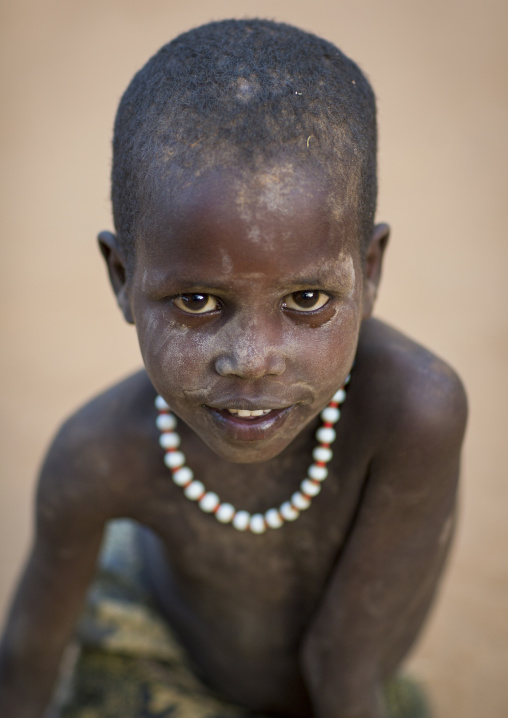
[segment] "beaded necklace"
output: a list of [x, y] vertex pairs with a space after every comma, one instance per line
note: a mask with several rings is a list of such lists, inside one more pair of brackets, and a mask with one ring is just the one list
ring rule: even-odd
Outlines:
[[233, 505], [221, 501], [216, 493], [207, 491], [203, 483], [195, 479], [193, 472], [186, 464], [186, 458], [183, 452], [179, 450], [180, 437], [176, 430], [177, 420], [166, 401], [159, 395], [155, 398], [155, 405], [158, 411], [156, 423], [161, 433], [159, 441], [161, 446], [165, 451], [164, 462], [171, 471], [173, 482], [182, 488], [185, 496], [190, 500], [196, 502], [201, 510], [214, 516], [219, 523], [230, 524], [239, 531], [249, 530], [255, 534], [263, 534], [268, 527], [274, 529], [282, 527], [285, 522], [297, 520], [303, 510], [308, 509], [314, 497], [320, 493], [322, 483], [328, 475], [327, 463], [331, 460], [333, 454], [330, 447], [337, 435], [333, 427], [340, 417], [339, 407], [346, 399], [345, 386], [350, 382], [350, 373], [341, 388], [336, 392], [327, 406], [321, 413], [323, 424], [316, 432], [316, 437], [319, 443], [312, 453], [314, 461], [308, 469], [307, 477], [301, 482], [299, 490], [277, 508], [270, 508], [264, 514], [258, 513], [251, 515], [248, 511], [236, 509]]

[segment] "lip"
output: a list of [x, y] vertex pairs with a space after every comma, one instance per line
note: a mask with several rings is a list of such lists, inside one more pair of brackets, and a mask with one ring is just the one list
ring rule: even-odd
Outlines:
[[[246, 441], [250, 442], [268, 439], [276, 433], [286, 421], [288, 417], [296, 405], [276, 408], [272, 408], [269, 414], [251, 418], [244, 418], [229, 413], [228, 408], [238, 408], [239, 405], [237, 401], [235, 405], [230, 407], [226, 406], [220, 408], [204, 405], [205, 409], [214, 422], [227, 437], [236, 441]], [[265, 403], [265, 407], [247, 407], [243, 401], [242, 408], [253, 410], [257, 408], [268, 408]]]

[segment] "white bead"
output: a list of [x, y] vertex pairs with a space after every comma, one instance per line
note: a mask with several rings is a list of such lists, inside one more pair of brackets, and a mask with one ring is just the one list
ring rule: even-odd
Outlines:
[[186, 461], [185, 456], [182, 452], [178, 451], [168, 451], [164, 457], [164, 461], [167, 466], [171, 469], [181, 467], [185, 464]]
[[319, 481], [322, 481], [326, 479], [328, 475], [328, 468], [324, 467], [313, 464], [309, 467], [308, 472], [308, 476], [312, 479]]
[[176, 419], [173, 414], [158, 414], [156, 421], [156, 425], [160, 431], [170, 431], [176, 428]]
[[260, 534], [266, 532], [266, 527], [263, 514], [253, 514], [250, 520], [250, 529], [253, 533]]
[[339, 404], [344, 402], [346, 398], [346, 392], [343, 387], [336, 392], [332, 398], [332, 401], [339, 403]]
[[186, 466], [182, 466], [181, 468], [174, 472], [172, 476], [174, 483], [180, 486], [184, 486], [192, 480], [194, 475], [192, 470]]
[[229, 523], [232, 519], [235, 513], [235, 509], [232, 505], [227, 503], [222, 503], [219, 507], [215, 515], [218, 521], [222, 523]]
[[333, 455], [332, 449], [325, 447], [319, 446], [314, 449], [312, 454], [315, 461], [325, 462], [329, 462]]
[[350, 382], [351, 378], [351, 373], [349, 373], [346, 378], [344, 382], [344, 385], [346, 385]]
[[300, 511], [309, 508], [311, 501], [305, 496], [300, 492], [295, 492], [291, 498], [291, 502], [294, 507]]
[[332, 444], [336, 437], [336, 433], [334, 429], [330, 427], [320, 427], [316, 433], [316, 437], [319, 442], [326, 444]]
[[220, 501], [218, 496], [213, 492], [208, 492], [200, 499], [199, 504], [200, 508], [206, 513], [210, 513], [215, 510], [218, 505]]
[[159, 395], [158, 395], [155, 400], [155, 407], [160, 411], [167, 411], [169, 410], [169, 406], [165, 400]]
[[324, 422], [335, 423], [339, 420], [340, 416], [340, 412], [338, 408], [334, 407], [327, 406], [321, 413], [321, 417]]
[[321, 485], [313, 482], [307, 479], [305, 479], [301, 484], [301, 491], [305, 494], [313, 497], [317, 495], [321, 490]]
[[235, 515], [233, 519], [232, 524], [237, 530], [241, 531], [245, 531], [249, 525], [250, 520], [250, 516], [249, 512], [245, 511], [238, 511]]
[[297, 519], [299, 515], [299, 511], [294, 508], [288, 500], [281, 505], [279, 510], [281, 515], [285, 520], [290, 521]]
[[167, 449], [173, 449], [177, 448], [180, 444], [180, 438], [178, 434], [174, 432], [165, 432], [160, 435], [159, 442], [162, 448]]
[[205, 489], [204, 485], [199, 480], [193, 480], [184, 490], [185, 496], [191, 500], [196, 500], [204, 493]]
[[274, 508], [268, 510], [265, 514], [264, 518], [266, 523], [269, 527], [274, 529], [279, 528], [283, 525], [283, 521], [278, 510]]

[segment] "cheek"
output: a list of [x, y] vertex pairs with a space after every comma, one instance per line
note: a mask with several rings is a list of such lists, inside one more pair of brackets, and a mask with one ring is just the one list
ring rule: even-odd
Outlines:
[[164, 388], [174, 394], [182, 394], [182, 390], [202, 385], [203, 374], [207, 371], [209, 364], [209, 348], [207, 344], [199, 334], [188, 327], [173, 321], [168, 321], [163, 311], [147, 308], [136, 321], [139, 345], [148, 374], [156, 388]]
[[309, 388], [315, 398], [313, 405], [315, 410], [321, 409], [344, 380], [353, 364], [357, 348], [360, 324], [359, 309], [355, 302], [341, 304], [330, 321], [317, 328], [305, 327], [295, 327], [287, 339], [288, 354], [292, 357], [294, 371], [289, 373], [292, 377]]
[[316, 330], [309, 330], [308, 340], [301, 347], [308, 361], [314, 360], [315, 370], [319, 376], [320, 381], [336, 372], [341, 372], [344, 367], [348, 369], [354, 358], [357, 346], [360, 324], [360, 315], [358, 305], [354, 302], [343, 304], [337, 308], [333, 318]]

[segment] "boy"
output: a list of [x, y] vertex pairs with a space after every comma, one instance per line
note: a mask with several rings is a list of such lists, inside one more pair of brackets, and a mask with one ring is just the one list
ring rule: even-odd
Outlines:
[[[126, 321], [135, 324], [146, 368], [87, 404], [63, 425], [45, 461], [38, 490], [36, 540], [9, 617], [1, 651], [0, 714], [14, 718], [41, 716], [48, 704], [61, 660], [94, 574], [106, 522], [120, 517], [135, 520], [107, 543], [101, 565], [110, 575], [94, 585], [79, 631], [83, 649], [64, 716], [238, 715], [243, 712], [321, 718], [379, 718], [403, 713], [386, 696], [386, 685], [417, 636], [435, 592], [452, 533], [460, 450], [467, 411], [462, 385], [451, 369], [429, 352], [371, 316], [388, 236], [387, 225], [374, 225], [376, 194], [376, 129], [373, 91], [357, 66], [327, 42], [289, 26], [263, 21], [224, 21], [192, 30], [161, 49], [135, 77], [121, 101], [115, 125], [112, 193], [116, 235], [105, 231], [98, 236], [116, 298]], [[142, 626], [128, 646], [119, 627], [123, 615]]]

